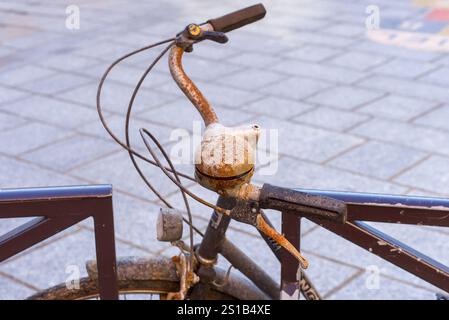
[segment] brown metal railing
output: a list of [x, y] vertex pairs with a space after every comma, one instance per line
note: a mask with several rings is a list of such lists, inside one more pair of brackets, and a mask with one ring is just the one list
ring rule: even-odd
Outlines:
[[96, 257], [98, 262], [100, 299], [118, 299], [118, 291], [116, 269], [115, 240], [114, 231], [112, 197], [112, 185], [91, 185], [89, 186], [55, 187], [45, 188], [6, 189], [0, 190], [0, 219], [7, 218], [37, 217], [32, 220], [12, 230], [4, 235], [0, 236], [0, 263], [17, 254], [50, 237], [92, 216], [94, 223], [96, 250]]
[[[348, 209], [347, 222], [343, 224], [322, 219], [307, 218], [315, 223], [338, 235], [389, 262], [449, 293], [449, 267], [442, 264], [363, 222], [364, 221], [414, 225], [423, 225], [445, 227], [449, 227], [449, 200], [437, 198], [402, 196], [362, 193], [343, 192], [312, 190], [299, 190], [312, 194], [325, 196], [347, 202]], [[292, 297], [294, 292], [298, 293], [299, 283], [297, 278], [298, 262], [287, 254], [282, 254], [281, 259], [281, 286], [283, 294]], [[288, 240], [300, 250], [300, 219], [297, 214], [283, 212], [282, 221], [283, 232]]]

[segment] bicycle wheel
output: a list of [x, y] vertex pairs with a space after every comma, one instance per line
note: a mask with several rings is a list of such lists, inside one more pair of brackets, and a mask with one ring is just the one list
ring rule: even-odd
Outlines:
[[[120, 258], [117, 262], [117, 269], [118, 283], [120, 299], [165, 299], [168, 293], [179, 291], [179, 279], [176, 271], [176, 267], [171, 259], [163, 258], [152, 259], [150, 258], [143, 258], [130, 257], [126, 258]], [[60, 284], [37, 293], [29, 297], [30, 300], [78, 300], [99, 299], [98, 275], [95, 262], [87, 262], [87, 268], [89, 276], [81, 279], [80, 280], [78, 289], [68, 289], [65, 283]], [[230, 276], [226, 282], [226, 285], [214, 286], [207, 290], [207, 294], [201, 299], [214, 300], [230, 300], [267, 299], [266, 295], [262, 293], [253, 285], [241, 277]], [[219, 281], [221, 281], [227, 272], [218, 268], [216, 270]]]
[[[175, 282], [155, 280], [118, 280], [119, 294], [119, 299], [124, 300], [130, 299], [159, 300], [165, 300], [168, 293], [177, 291], [179, 287], [179, 284]], [[61, 284], [38, 293], [28, 298], [31, 300], [80, 300], [99, 299], [99, 290], [96, 282], [89, 278], [81, 278], [79, 289], [67, 289], [66, 284]], [[207, 299], [214, 300], [235, 300], [236, 298], [225, 293], [217, 291], [207, 297]]]

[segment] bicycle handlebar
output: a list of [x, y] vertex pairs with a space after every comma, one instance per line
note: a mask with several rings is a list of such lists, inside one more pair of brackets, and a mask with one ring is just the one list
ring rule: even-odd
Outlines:
[[[261, 208], [290, 211], [294, 211], [301, 215], [323, 218], [344, 223], [347, 215], [345, 203], [334, 199], [312, 195], [297, 191], [265, 184], [262, 188], [255, 186], [249, 183], [254, 171], [254, 164], [233, 162], [229, 164], [213, 161], [196, 163], [196, 180], [203, 186], [225, 196], [236, 197], [245, 200], [258, 201]], [[228, 128], [225, 140], [223, 133], [213, 131], [215, 127], [222, 128], [217, 126], [213, 127], [208, 125], [219, 123], [218, 118], [212, 107], [201, 92], [186, 74], [182, 67], [182, 55], [195, 43], [206, 39], [205, 34], [213, 38], [215, 33], [228, 32], [261, 19], [265, 16], [266, 10], [262, 4], [257, 4], [211, 20], [202, 25], [191, 24], [178, 36], [176, 44], [170, 51], [169, 62], [170, 71], [176, 83], [200, 113], [210, 134], [202, 142], [200, 155], [207, 158], [200, 160], [209, 160], [210, 150], [226, 150], [224, 141], [234, 141], [240, 131], [236, 128]], [[241, 156], [245, 159], [251, 159], [256, 147], [243, 149]], [[229, 159], [237, 159], [235, 154], [229, 154]]]
[[221, 17], [209, 20], [203, 25], [190, 24], [185, 30], [177, 35], [176, 45], [170, 50], [169, 63], [170, 71], [173, 78], [180, 88], [200, 113], [206, 125], [218, 122], [218, 119], [212, 107], [201, 92], [186, 74], [182, 67], [182, 58], [184, 51], [190, 52], [194, 43], [207, 39], [211, 39], [218, 42], [223, 43], [227, 41], [227, 37], [222, 34], [228, 32], [259, 20], [265, 16], [266, 12], [265, 7], [261, 4], [257, 4], [252, 6], [239, 10]]
[[259, 193], [259, 204], [261, 208], [278, 210], [283, 211], [290, 211], [301, 215], [336, 221], [341, 223], [345, 223], [347, 215], [347, 207], [345, 202], [331, 198], [322, 196], [318, 196], [291, 189], [275, 186], [268, 184], [264, 184]]
[[207, 23], [211, 24], [216, 32], [228, 32], [236, 29], [259, 20], [265, 16], [266, 12], [264, 5], [260, 3], [255, 5], [254, 5], [231, 13], [218, 18], [208, 20]]

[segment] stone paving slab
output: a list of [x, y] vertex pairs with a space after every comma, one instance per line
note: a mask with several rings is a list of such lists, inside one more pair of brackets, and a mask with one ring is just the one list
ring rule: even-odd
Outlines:
[[[121, 84], [113, 83], [108, 83], [104, 88], [102, 94], [102, 104], [105, 111], [115, 112], [120, 114], [124, 114], [128, 105], [134, 88], [132, 87]], [[80, 86], [74, 90], [66, 91], [56, 95], [57, 97], [74, 103], [78, 103], [92, 108], [96, 108], [95, 102], [98, 85], [98, 80], [85, 85]], [[142, 89], [134, 102], [134, 108], [136, 112], [141, 111], [145, 109], [162, 106], [163, 104], [173, 100], [173, 97], [168, 96], [158, 92]]]
[[0, 158], [2, 162], [2, 166], [0, 166], [0, 173], [2, 177], [2, 182], [4, 186], [9, 188], [30, 187], [46, 186], [77, 185], [81, 184], [81, 180], [43, 168], [35, 164], [27, 162], [21, 159], [17, 159], [2, 155], [0, 155]]
[[[208, 101], [214, 105], [220, 105], [231, 108], [237, 108], [250, 102], [253, 102], [262, 98], [263, 96], [262, 94], [257, 92], [251, 91], [247, 91], [240, 89], [235, 88], [227, 87], [220, 85], [202, 81], [196, 81], [197, 86], [199, 87], [205, 96], [207, 96]], [[182, 93], [174, 82], [169, 82], [171, 83], [157, 87], [156, 90], [171, 95], [175, 95], [182, 98]]]
[[278, 64], [272, 66], [271, 69], [276, 71], [298, 76], [302, 79], [305, 77], [321, 80], [328, 82], [330, 81], [335, 83], [348, 84], [352, 83], [361, 79], [365, 76], [363, 72], [330, 65], [324, 65], [319, 63], [305, 62], [299, 60], [291, 59], [289, 60], [285, 59]]
[[10, 86], [17, 86], [23, 84], [27, 82], [33, 82], [36, 80], [44, 78], [50, 75], [55, 75], [56, 73], [50, 70], [44, 68], [33, 66], [24, 66], [13, 70], [7, 71], [0, 76], [0, 83]]
[[18, 127], [27, 123], [27, 120], [20, 117], [1, 112], [0, 123], [0, 130], [7, 130], [9, 129]]
[[398, 95], [391, 95], [381, 98], [358, 109], [358, 111], [378, 117], [382, 117], [399, 120], [407, 121], [417, 117], [421, 119], [420, 115], [424, 114], [431, 110], [438, 105], [438, 103], [414, 98], [410, 98]]
[[397, 181], [405, 183], [412, 185], [418, 188], [423, 189], [430, 191], [435, 191], [439, 193], [446, 194], [449, 190], [448, 184], [447, 182], [449, 178], [448, 173], [446, 169], [448, 164], [448, 159], [443, 157], [437, 156], [433, 156], [418, 165], [412, 170], [405, 172], [396, 179]]
[[383, 92], [378, 92], [370, 90], [366, 90], [352, 87], [348, 86], [337, 86], [321, 92], [307, 99], [308, 102], [320, 104], [336, 108], [339, 108], [347, 110], [356, 108], [380, 98], [384, 95]]
[[330, 64], [342, 67], [349, 68], [360, 71], [364, 71], [375, 67], [383, 64], [388, 61], [388, 57], [379, 54], [375, 55], [371, 53], [370, 54], [366, 53], [356, 52], [348, 52], [328, 61]]
[[[373, 68], [373, 72], [384, 75], [394, 76], [400, 72], [402, 78], [417, 78], [423, 75], [435, 70], [436, 66], [434, 64], [421, 62], [422, 63], [417, 63], [413, 60], [401, 59], [396, 58], [374, 69]], [[426, 78], [427, 76], [423, 77]]]
[[401, 144], [409, 147], [437, 153], [445, 154], [449, 154], [449, 136], [448, 132], [441, 131], [426, 127], [422, 127], [402, 122], [398, 122], [374, 118], [368, 122], [364, 123], [350, 131], [353, 133], [368, 138], [375, 139], [392, 143]]
[[317, 126], [326, 129], [330, 129], [338, 131], [343, 131], [347, 130], [368, 119], [368, 117], [364, 115], [348, 112], [342, 110], [338, 110], [326, 107], [317, 107], [312, 110], [292, 119], [295, 121], [313, 126]]
[[414, 122], [415, 123], [423, 125], [430, 127], [437, 128], [444, 130], [448, 130], [449, 128], [447, 124], [447, 119], [449, 119], [449, 107], [448, 105], [444, 105], [432, 110], [415, 119]]
[[[228, 125], [251, 123], [278, 130], [280, 157], [261, 157], [254, 179], [258, 183], [269, 182], [281, 186], [448, 197], [449, 193], [447, 168], [449, 164], [448, 52], [416, 50], [374, 42], [366, 36], [366, 7], [375, 4], [381, 9], [381, 28], [393, 20], [418, 19], [426, 9], [412, 6], [411, 1], [365, 0], [354, 1], [308, 0], [266, 0], [267, 14], [266, 19], [230, 34], [228, 44], [203, 43], [185, 57], [185, 69], [215, 108], [221, 120]], [[172, 0], [139, 2], [78, 0], [81, 12], [81, 26], [78, 31], [64, 28], [65, 10], [70, 1], [0, 1], [0, 178], [0, 188], [101, 183], [113, 183], [117, 247], [118, 255], [172, 255], [177, 253], [165, 243], [156, 243], [154, 226], [157, 212], [162, 202], [149, 191], [133, 168], [126, 152], [115, 146], [97, 118], [95, 98], [99, 79], [109, 64], [122, 54], [173, 35], [190, 22], [202, 21], [254, 3], [246, 0], [238, 3], [193, 1], [186, 3]], [[311, 260], [309, 275], [324, 296], [331, 299], [434, 299], [437, 289], [304, 220], [302, 231], [304, 254]], [[92, 221], [84, 221], [78, 228], [67, 231], [0, 265], [0, 298], [23, 298], [39, 289], [65, 280], [67, 264], [77, 264], [83, 272], [84, 260], [93, 258]], [[191, 130], [199, 116], [170, 78], [166, 61], [162, 61], [143, 85], [134, 107], [130, 133], [132, 143], [141, 152], [146, 151], [137, 129], [146, 127], [160, 138], [169, 153], [176, 144], [169, 138], [175, 128]], [[134, 85], [157, 54], [156, 50], [134, 56], [112, 72], [102, 95], [105, 118], [120, 138], [124, 138], [124, 116]], [[441, 228], [389, 226], [375, 224], [379, 228], [447, 264], [449, 233]], [[279, 265], [253, 228], [232, 221], [228, 236], [278, 280]], [[175, 186], [155, 168], [139, 162], [166, 199], [176, 207], [183, 208], [183, 203]], [[196, 225], [204, 231], [211, 211], [192, 200], [190, 204]], [[368, 289], [367, 282], [371, 274], [365, 270], [370, 264], [381, 268], [379, 289]], [[184, 181], [193, 191], [214, 203], [217, 196], [193, 183]], [[20, 224], [20, 220], [0, 220], [0, 234]], [[280, 214], [268, 210], [268, 215], [276, 227], [280, 229]], [[179, 169], [192, 174], [193, 164], [180, 164]], [[276, 164], [275, 174], [266, 175], [266, 168]]]
[[[277, 130], [279, 140], [283, 142], [277, 147], [280, 154], [287, 154], [302, 159], [309, 160], [320, 163], [330, 159], [338, 154], [355, 146], [363, 142], [363, 140], [354, 136], [311, 127], [296, 123], [280, 120], [266, 116], [256, 117], [254, 121], [269, 130]], [[266, 132], [267, 138], [265, 138], [263, 132], [261, 136], [261, 141], [269, 141], [270, 131]], [[268, 150], [272, 149], [270, 145], [260, 147]], [[318, 144], [321, 148], [315, 148]]]
[[424, 82], [426, 82], [438, 85], [445, 86], [449, 85], [449, 79], [448, 81], [449, 75], [449, 68], [447, 67], [441, 67], [428, 74], [423, 77], [419, 78]]
[[22, 99], [13, 103], [0, 107], [4, 111], [20, 116], [21, 118], [34, 120], [63, 128], [76, 128], [81, 125], [84, 125], [90, 122], [98, 122], [98, 115], [96, 111], [92, 109], [83, 107], [77, 104], [56, 100], [48, 97], [35, 95], [28, 98]]
[[68, 74], [58, 74], [44, 78], [38, 80], [40, 81], [35, 81], [24, 83], [21, 87], [26, 90], [34, 93], [43, 94], [56, 94], [67, 90], [72, 89], [89, 82], [89, 78], [76, 75]]
[[369, 175], [386, 180], [413, 166], [427, 157], [426, 153], [398, 146], [376, 142], [368, 142], [354, 149], [329, 162], [330, 165], [340, 168], [344, 168], [350, 171]]
[[5, 274], [1, 274], [0, 281], [0, 293], [3, 299], [13, 300], [14, 299], [22, 299], [31, 295], [36, 292], [34, 288], [27, 285], [23, 284], [15, 278], [13, 278], [9, 275]]
[[[142, 118], [135, 117], [130, 122], [130, 126], [129, 133], [131, 144], [135, 146], [138, 149], [146, 149], [143, 143], [139, 130], [141, 128], [145, 128], [155, 133], [157, 137], [163, 145], [170, 143], [170, 136], [172, 129], [170, 126], [151, 123]], [[109, 142], [113, 142], [112, 138], [104, 128], [100, 121], [98, 120], [79, 127], [77, 131], [83, 134], [101, 138]], [[112, 131], [121, 141], [125, 141], [125, 116], [116, 114], [108, 116], [106, 112], [105, 120]], [[120, 147], [117, 144], [117, 151]]]
[[60, 141], [34, 151], [32, 151], [22, 155], [23, 158], [29, 161], [54, 170], [58, 170], [62, 172], [68, 171], [87, 163], [94, 161], [114, 152], [117, 150], [117, 146], [111, 142], [107, 142], [88, 136], [75, 135], [66, 140]]
[[5, 103], [19, 99], [27, 96], [27, 93], [22, 91], [17, 90], [5, 87], [1, 87], [0, 90], [0, 103]]
[[407, 189], [406, 187], [377, 179], [370, 178], [366, 176], [346, 171], [339, 169], [335, 169], [329, 166], [315, 164], [294, 158], [288, 157], [284, 157], [279, 161], [278, 170], [275, 176], [264, 176], [260, 175], [255, 177], [256, 181], [261, 183], [269, 179], [270, 183], [290, 187], [294, 187], [298, 186], [298, 179], [300, 182], [299, 186], [315, 189], [344, 190], [347, 191], [370, 192], [400, 194], [404, 193]]
[[[382, 90], [405, 95], [415, 98], [434, 100], [438, 102], [447, 102], [449, 97], [449, 93], [446, 88], [422, 82], [382, 76], [374, 76], [366, 80], [361, 81], [359, 85], [371, 89]], [[432, 95], [428, 94], [432, 91]]]
[[269, 86], [270, 87], [261, 88], [259, 91], [265, 94], [273, 95], [273, 96], [285, 98], [286, 97], [291, 99], [300, 100], [315, 94], [325, 89], [330, 87], [330, 84], [323, 81], [309, 79], [298, 77], [294, 77]]
[[7, 144], [3, 145], [2, 152], [11, 155], [18, 155], [22, 153], [27, 152], [65, 138], [69, 136], [70, 132], [50, 126], [38, 123], [32, 123], [0, 133], [0, 139], [3, 141], [15, 141], [15, 144]]
[[[299, 102], [292, 99], [279, 98], [277, 97], [270, 96], [250, 103], [242, 107], [242, 109], [248, 112], [252, 112], [256, 114], [260, 114], [283, 119], [290, 119], [294, 116], [305, 112], [313, 109], [313, 105], [308, 104], [303, 102]], [[273, 112], [274, 109], [277, 112]]]

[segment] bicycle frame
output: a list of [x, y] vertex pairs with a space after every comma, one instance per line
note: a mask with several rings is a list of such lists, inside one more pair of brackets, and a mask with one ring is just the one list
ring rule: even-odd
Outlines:
[[[449, 267], [442, 264], [361, 221], [449, 227], [449, 200], [438, 198], [402, 196], [379, 194], [314, 190], [300, 190], [308, 193], [335, 198], [344, 201], [348, 204], [348, 219], [346, 223], [342, 224], [322, 219], [308, 219], [389, 262], [449, 293]], [[274, 244], [270, 239], [264, 238], [281, 264], [281, 282], [280, 286], [259, 266], [225, 238], [230, 218], [214, 211], [205, 235], [197, 250], [197, 255], [201, 264], [200, 273], [209, 274], [203, 270], [212, 267], [220, 252], [237, 269], [250, 279], [256, 286], [272, 298], [291, 299], [297, 299], [301, 290], [308, 298], [315, 299], [320, 297], [309, 280], [302, 273], [302, 279], [298, 279], [298, 261], [281, 247]], [[300, 248], [301, 212], [282, 212], [282, 231], [291, 243]], [[217, 204], [225, 208], [232, 208], [235, 204], [235, 200], [220, 197]]]

